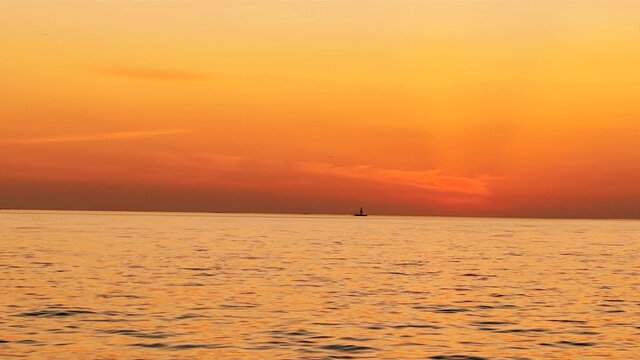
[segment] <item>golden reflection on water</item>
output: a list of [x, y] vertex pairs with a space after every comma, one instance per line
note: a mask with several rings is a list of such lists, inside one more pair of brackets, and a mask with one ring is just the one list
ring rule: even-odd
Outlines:
[[36, 359], [155, 359], [159, 358], [292, 359], [368, 358], [373, 359], [512, 359], [639, 358], [640, 312], [640, 221], [551, 220], [320, 216], [1, 211], [0, 216], [0, 288], [0, 357], [24, 357]]

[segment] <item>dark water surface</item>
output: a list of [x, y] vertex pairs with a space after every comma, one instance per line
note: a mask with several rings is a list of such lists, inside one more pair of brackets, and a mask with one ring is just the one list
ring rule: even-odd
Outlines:
[[1, 211], [0, 224], [0, 358], [63, 359], [443, 359], [455, 360], [502, 359], [640, 359], [640, 221], [483, 219], [380, 217], [146, 213]]

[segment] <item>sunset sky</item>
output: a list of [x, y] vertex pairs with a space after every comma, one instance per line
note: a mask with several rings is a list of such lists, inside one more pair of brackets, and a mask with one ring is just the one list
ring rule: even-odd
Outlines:
[[262, 212], [352, 213], [362, 206], [372, 214], [640, 218], [640, 1], [363, 1], [347, 0], [323, 1], [44, 1], [0, 0], [0, 208]]

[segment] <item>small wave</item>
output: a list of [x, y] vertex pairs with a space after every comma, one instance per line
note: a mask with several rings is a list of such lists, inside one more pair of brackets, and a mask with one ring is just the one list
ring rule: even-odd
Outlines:
[[561, 319], [553, 319], [548, 321], [555, 322], [572, 323], [578, 323], [583, 324], [587, 322], [588, 321], [579, 320]]
[[494, 332], [499, 333], [519, 333], [538, 332], [546, 332], [549, 330], [541, 329], [506, 329], [504, 330], [498, 330]]
[[187, 282], [189, 283], [170, 284], [168, 285], [171, 286], [188, 287], [201, 287], [205, 285], [201, 283], [191, 282]]
[[373, 348], [365, 346], [361, 346], [346, 344], [332, 344], [334, 345], [329, 345], [321, 346], [322, 349], [337, 351], [342, 352], [358, 352], [369, 351], [376, 350]]
[[459, 308], [447, 308], [443, 309], [437, 309], [433, 310], [433, 312], [438, 313], [456, 313], [465, 312], [469, 311], [467, 309]]
[[91, 311], [85, 310], [41, 310], [43, 311], [29, 312], [20, 314], [17, 316], [28, 317], [64, 317], [77, 315], [84, 314], [94, 314], [96, 313]]
[[590, 342], [577, 342], [565, 341], [561, 341], [557, 343], [562, 345], [581, 346], [594, 346], [597, 344]]
[[394, 264], [396, 266], [422, 266], [426, 264], [428, 262], [422, 261], [409, 261], [405, 262], [402, 262]]
[[98, 297], [103, 298], [120, 298], [139, 299], [143, 299], [143, 297], [135, 295], [125, 294], [99, 294]]
[[233, 304], [223, 304], [219, 305], [220, 308], [231, 309], [243, 309], [254, 308], [258, 306], [259, 305], [253, 304], [241, 304], [237, 305]]
[[412, 308], [419, 310], [427, 310], [434, 313], [457, 313], [470, 311], [468, 309], [460, 308], [447, 307], [435, 305], [431, 305], [429, 306], [415, 306]]
[[138, 343], [130, 345], [133, 346], [149, 348], [164, 348], [168, 346], [167, 344], [161, 343], [153, 343], [149, 344], [143, 343]]
[[156, 339], [169, 337], [174, 335], [162, 333], [146, 333], [134, 330], [124, 329], [118, 330], [102, 330], [101, 332], [109, 334], [114, 334], [142, 338]]
[[225, 345], [205, 344], [189, 344], [171, 345], [164, 343], [137, 343], [135, 344], [131, 344], [131, 346], [159, 349], [174, 350], [181, 350], [202, 349], [214, 349], [226, 347]]
[[464, 273], [466, 274], [462, 274], [462, 276], [469, 277], [477, 277], [482, 279], [486, 279], [492, 277], [497, 277], [497, 275], [489, 274], [488, 275], [472, 273]]
[[404, 324], [400, 325], [393, 326], [393, 327], [398, 329], [407, 328], [425, 328], [436, 329], [440, 329], [440, 327], [434, 325], [422, 324]]
[[515, 324], [511, 322], [493, 321], [479, 321], [481, 322], [477, 322], [471, 323], [474, 325], [511, 325]]
[[365, 338], [347, 337], [341, 337], [340, 340], [351, 341], [370, 341], [373, 340], [369, 338]]
[[170, 346], [169, 349], [174, 350], [181, 350], [200, 349], [198, 348], [207, 349], [214, 349], [226, 347], [225, 345], [202, 344], [184, 344], [182, 345], [178, 345]]
[[197, 274], [194, 276], [204, 276], [209, 277], [216, 276], [215, 274], [205, 273], [204, 272], [202, 273]]
[[298, 330], [289, 332], [286, 332], [285, 335], [296, 336], [308, 336], [314, 334], [304, 329], [302, 329]]
[[196, 314], [185, 314], [174, 318], [177, 320], [182, 320], [196, 318], [205, 318], [208, 316]]
[[20, 344], [33, 345], [44, 345], [44, 344], [40, 342], [35, 340], [28, 339], [26, 340], [22, 340], [14, 342]]
[[552, 343], [541, 343], [538, 345], [545, 346], [560, 346], [564, 345], [573, 346], [578, 346], [583, 347], [590, 346], [594, 346], [597, 344], [590, 342], [582, 342], [562, 341], [558, 341], [560, 342]]
[[401, 272], [397, 271], [392, 271], [388, 272], [384, 272], [384, 274], [397, 275], [402, 275], [406, 276], [413, 275], [417, 275], [419, 274], [414, 274]]
[[372, 330], [380, 330], [385, 329], [385, 327], [380, 325], [370, 325], [372, 326], [368, 326], [365, 328]]
[[424, 344], [423, 343], [409, 342], [404, 342], [406, 343], [401, 343], [390, 345], [393, 346], [399, 346], [397, 347], [404, 346], [424, 346]]
[[479, 357], [475, 356], [459, 355], [438, 355], [430, 357], [431, 359], [442, 360], [489, 360], [486, 358]]

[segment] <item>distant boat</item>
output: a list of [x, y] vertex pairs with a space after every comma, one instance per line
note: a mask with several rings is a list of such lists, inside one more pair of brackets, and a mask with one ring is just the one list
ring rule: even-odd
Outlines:
[[359, 213], [354, 214], [354, 216], [366, 216], [368, 215], [363, 213], [363, 209], [361, 206]]

